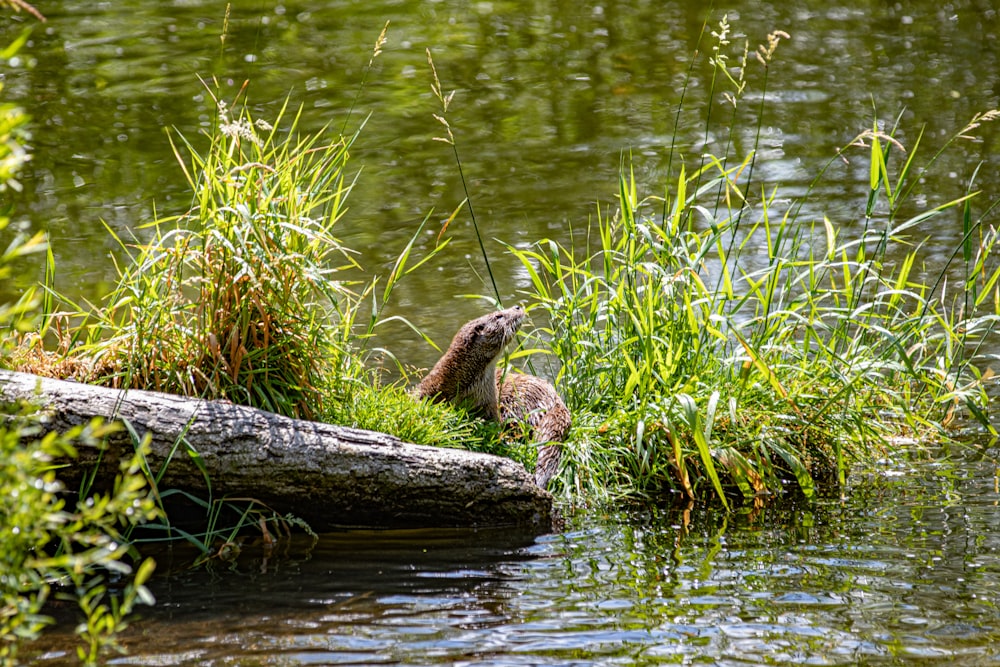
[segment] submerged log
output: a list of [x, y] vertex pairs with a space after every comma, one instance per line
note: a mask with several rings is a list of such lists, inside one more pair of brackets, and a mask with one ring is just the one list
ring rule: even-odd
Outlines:
[[[511, 525], [548, 533], [552, 524], [552, 497], [537, 487], [522, 465], [504, 458], [460, 450], [415, 445], [386, 434], [289, 418], [223, 401], [210, 401], [141, 390], [124, 391], [0, 370], [0, 403], [31, 399], [49, 414], [44, 428], [61, 432], [96, 417], [127, 421], [140, 436], [151, 434], [150, 467], [155, 472], [170, 458], [159, 489], [179, 489], [207, 499], [205, 477], [183, 447], [175, 447], [182, 437], [199, 454], [210, 479], [213, 498], [254, 498], [281, 514], [290, 513], [307, 521], [315, 531], [351, 526], [394, 527], [495, 526]], [[80, 447], [79, 457], [60, 477], [72, 489], [81, 476], [99, 464], [98, 481], [112, 479], [120, 461], [135, 452], [131, 437], [124, 431], [110, 438], [102, 457], [96, 448]]]

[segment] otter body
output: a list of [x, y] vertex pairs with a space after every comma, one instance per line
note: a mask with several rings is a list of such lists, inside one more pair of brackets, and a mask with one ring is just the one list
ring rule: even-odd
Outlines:
[[[506, 373], [495, 366], [505, 347], [513, 340], [526, 315], [520, 305], [511, 308], [482, 316], [463, 325], [455, 335], [447, 351], [414, 390], [418, 397], [466, 406], [470, 412], [485, 419], [530, 425], [534, 441], [541, 443], [562, 442], [571, 424], [570, 413], [550, 382], [534, 376], [520, 373]], [[536, 471], [536, 483], [543, 489], [558, 469], [561, 453], [560, 445], [550, 445], [540, 449]]]

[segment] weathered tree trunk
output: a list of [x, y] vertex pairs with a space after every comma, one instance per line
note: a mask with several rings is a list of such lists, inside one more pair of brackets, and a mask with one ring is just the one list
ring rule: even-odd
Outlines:
[[[298, 420], [226, 402], [200, 400], [147, 391], [123, 391], [0, 370], [0, 401], [33, 400], [51, 414], [44, 426], [60, 432], [99, 416], [109, 420], [127, 420], [139, 435], [151, 433], [150, 468], [157, 471], [182, 437], [200, 454], [211, 481], [213, 497], [255, 498], [281, 513], [293, 513], [319, 531], [345, 526], [412, 527], [513, 525], [547, 533], [552, 525], [552, 497], [537, 487], [522, 466], [508, 459], [459, 450], [414, 445], [385, 434]], [[174, 454], [159, 487], [185, 490], [203, 498], [208, 496], [204, 476], [181, 446]], [[114, 478], [119, 461], [135, 451], [128, 435], [124, 432], [112, 437], [100, 461], [99, 481]], [[78, 459], [61, 477], [71, 489], [83, 473], [97, 465], [99, 451], [81, 447]]]

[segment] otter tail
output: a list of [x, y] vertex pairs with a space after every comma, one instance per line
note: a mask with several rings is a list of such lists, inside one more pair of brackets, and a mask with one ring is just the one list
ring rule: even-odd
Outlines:
[[537, 460], [535, 474], [535, 479], [536, 483], [540, 488], [545, 489], [548, 483], [558, 470], [562, 455], [562, 444], [554, 444], [545, 447], [540, 450]]

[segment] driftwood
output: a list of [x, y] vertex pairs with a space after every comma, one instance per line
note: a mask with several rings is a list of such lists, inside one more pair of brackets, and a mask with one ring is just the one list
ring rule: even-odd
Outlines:
[[[213, 497], [254, 498], [282, 514], [290, 513], [307, 521], [315, 531], [347, 526], [406, 527], [481, 526], [512, 525], [540, 532], [549, 532], [552, 522], [552, 497], [537, 487], [522, 466], [508, 459], [460, 450], [413, 445], [386, 434], [293, 419], [223, 401], [207, 401], [148, 391], [123, 391], [0, 370], [0, 403], [26, 399], [37, 402], [49, 415], [44, 427], [61, 432], [98, 416], [110, 420], [126, 420], [140, 436], [148, 432], [151, 436], [150, 468], [157, 471], [182, 436], [201, 456], [211, 481]], [[111, 438], [101, 458], [97, 450], [81, 447], [78, 460], [60, 476], [69, 488], [100, 460], [98, 481], [114, 478], [119, 461], [135, 451], [130, 437], [124, 432]], [[207, 498], [204, 475], [180, 446], [167, 467], [160, 489], [176, 488]]]

